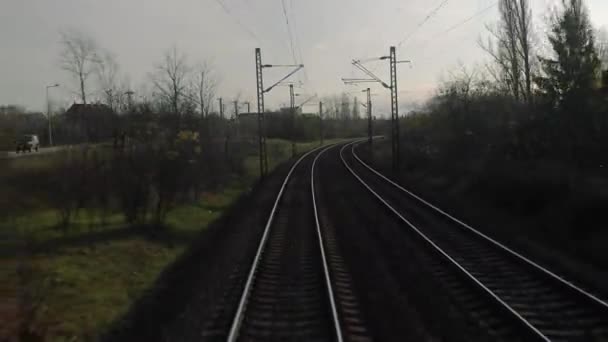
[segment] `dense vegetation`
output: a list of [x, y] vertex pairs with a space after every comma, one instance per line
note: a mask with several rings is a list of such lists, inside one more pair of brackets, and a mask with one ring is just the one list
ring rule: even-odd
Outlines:
[[[508, 44], [510, 36], [497, 35], [505, 45], [495, 50], [498, 62], [484, 69], [496, 68], [498, 77], [464, 68], [450, 81], [446, 82], [424, 109], [406, 117], [402, 122], [404, 158], [402, 175], [455, 200], [456, 205], [469, 201], [469, 212], [499, 211], [512, 221], [511, 231], [524, 234], [596, 263], [608, 266], [604, 245], [608, 238], [605, 226], [605, 214], [608, 210], [608, 85], [605, 72], [602, 86], [602, 68], [608, 68], [605, 44], [596, 37], [581, 0], [567, 0], [553, 16], [548, 39], [554, 53], [537, 59], [531, 52], [526, 63], [520, 39], [515, 39], [513, 45]], [[511, 14], [520, 19], [521, 14], [507, 12], [527, 1], [521, 0], [501, 0], [502, 27]], [[526, 64], [539, 66], [530, 70], [530, 87], [526, 87]], [[503, 49], [515, 48], [512, 54]], [[496, 215], [494, 221], [502, 219]], [[515, 29], [509, 32], [523, 32]]]

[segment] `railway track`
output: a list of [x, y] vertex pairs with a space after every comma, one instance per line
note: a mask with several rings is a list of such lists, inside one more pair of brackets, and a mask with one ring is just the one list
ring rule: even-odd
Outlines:
[[[446, 213], [390, 180], [365, 163], [355, 152], [356, 142], [341, 147], [340, 154], [343, 163], [359, 182], [431, 250], [442, 260], [443, 269], [438, 263], [433, 266], [437, 275], [454, 283], [466, 282], [469, 289], [455, 292], [463, 296], [460, 301], [479, 302], [479, 298], [469, 297], [473, 290], [483, 298], [483, 304], [474, 304], [471, 314], [488, 324], [488, 329], [497, 330], [496, 334], [506, 340], [511, 340], [514, 332], [521, 340], [562, 341], [608, 341], [608, 303], [492, 239]], [[448, 277], [448, 273], [457, 273], [459, 277]], [[509, 321], [509, 327], [495, 326], [504, 324]]]
[[326, 238], [320, 223], [315, 196], [315, 175], [314, 170], [318, 157], [330, 147], [311, 151], [300, 158], [290, 170], [277, 196], [249, 271], [229, 332], [227, 341], [252, 340], [267, 341], [272, 340], [343, 341], [343, 331], [362, 331], [362, 327], [352, 327], [353, 324], [361, 325], [360, 321], [346, 320], [342, 322], [338, 314], [347, 311], [353, 305], [353, 297], [349, 282], [343, 281], [340, 257], [335, 243]]

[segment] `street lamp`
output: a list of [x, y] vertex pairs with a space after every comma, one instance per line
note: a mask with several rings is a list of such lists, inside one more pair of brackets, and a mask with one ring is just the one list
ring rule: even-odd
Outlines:
[[53, 146], [52, 135], [52, 131], [51, 114], [50, 109], [49, 92], [49, 88], [59, 87], [59, 84], [55, 84], [46, 86], [46, 94], [47, 110], [48, 128], [48, 132], [49, 146]]

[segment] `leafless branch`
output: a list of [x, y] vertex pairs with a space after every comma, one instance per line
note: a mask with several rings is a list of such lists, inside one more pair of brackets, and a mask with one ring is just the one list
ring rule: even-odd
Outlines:
[[74, 30], [60, 32], [61, 38], [61, 42], [60, 61], [62, 69], [71, 74], [79, 83], [79, 89], [78, 93], [83, 104], [86, 104], [87, 90], [87, 81], [89, 77], [95, 70], [96, 64], [98, 61], [98, 47], [95, 41], [90, 37], [80, 31]]
[[196, 95], [196, 102], [199, 107], [202, 116], [206, 117], [210, 114], [216, 94], [219, 83], [219, 80], [214, 70], [213, 65], [209, 62], [206, 61], [196, 67], [193, 83], [193, 88]]
[[156, 66], [155, 72], [152, 76], [152, 80], [156, 88], [168, 103], [170, 104], [172, 112], [177, 115], [181, 114], [183, 104], [188, 97], [188, 88], [189, 84], [188, 80], [191, 69], [188, 65], [186, 60], [186, 56], [180, 53], [175, 45], [166, 52], [161, 63]]

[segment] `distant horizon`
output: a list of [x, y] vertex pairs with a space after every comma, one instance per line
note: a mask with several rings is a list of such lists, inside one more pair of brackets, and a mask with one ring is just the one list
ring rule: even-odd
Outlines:
[[[182, 0], [169, 6], [158, 0], [126, 3], [116, 0], [103, 2], [29, 1], [10, 0], [0, 5], [5, 18], [0, 24], [0, 39], [3, 43], [3, 53], [0, 57], [0, 104], [23, 106], [32, 111], [45, 111], [45, 85], [59, 82], [62, 86], [49, 92], [55, 106], [68, 106], [75, 101], [70, 91], [74, 83], [59, 66], [59, 31], [73, 28], [88, 34], [102, 47], [115, 55], [120, 66], [120, 71], [135, 92], [141, 95], [151, 94], [152, 85], [147, 77], [167, 49], [174, 45], [187, 56], [191, 64], [207, 61], [213, 64], [221, 78], [218, 95], [230, 100], [240, 93], [243, 100], [255, 101], [254, 49], [261, 46], [264, 63], [304, 63], [307, 68], [294, 76], [296, 80], [304, 82], [303, 92], [323, 96], [361, 90], [363, 86], [343, 86], [340, 77], [364, 77], [349, 63], [353, 59], [363, 59], [387, 54], [389, 46], [402, 44], [398, 49], [398, 58], [412, 60], [412, 67], [400, 66], [399, 77], [400, 102], [403, 109], [409, 104], [422, 103], [433, 94], [441, 80], [461, 63], [471, 69], [488, 59], [476, 41], [481, 37], [487, 37], [485, 25], [494, 25], [497, 19], [497, 9], [492, 0], [449, 1], [425, 22], [425, 17], [443, 1], [387, 0], [372, 4], [362, 0], [355, 0], [345, 5], [333, 1], [285, 2], [289, 29], [279, 1], [265, 1], [255, 4], [250, 0]], [[601, 0], [585, 0], [595, 28], [605, 27], [608, 23], [608, 2]], [[554, 0], [532, 2], [535, 29], [541, 40], [549, 8], [560, 1]], [[288, 102], [287, 90], [276, 88], [265, 97], [268, 108], [278, 108]], [[375, 110], [381, 114], [390, 108], [388, 94], [381, 86], [371, 85], [377, 94]], [[388, 66], [379, 61], [366, 64], [381, 77], [388, 80]], [[265, 83], [280, 79], [285, 70], [266, 69]]]

